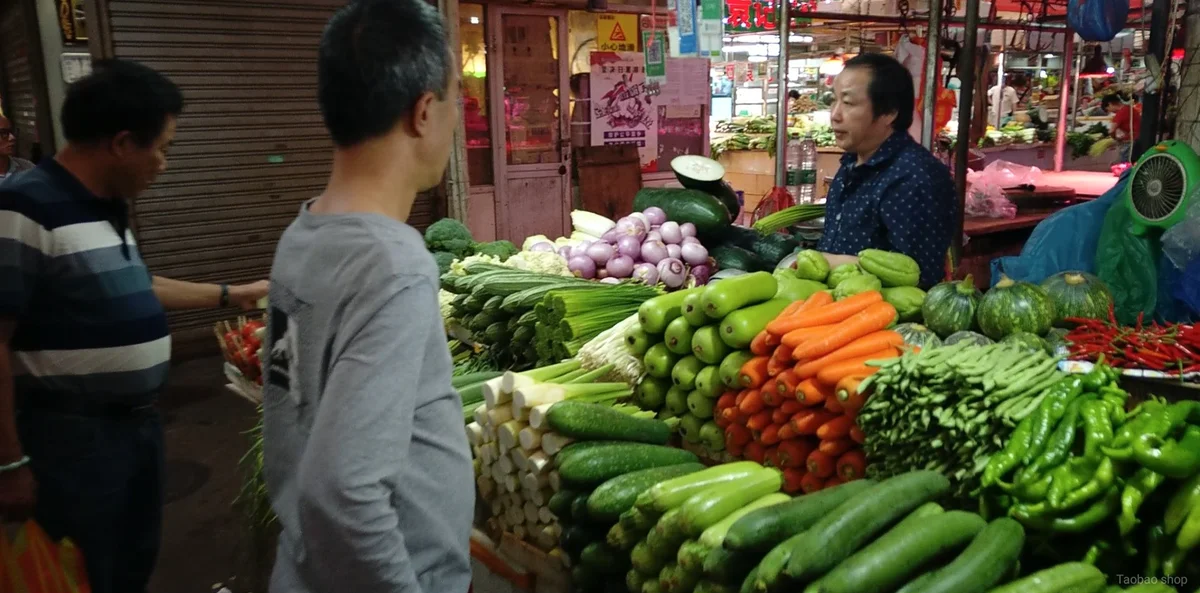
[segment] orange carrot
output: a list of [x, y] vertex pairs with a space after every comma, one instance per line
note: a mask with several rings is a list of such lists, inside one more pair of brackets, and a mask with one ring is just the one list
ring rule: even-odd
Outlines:
[[740, 424], [744, 425], [746, 418], [745, 414], [741, 414], [740, 410], [735, 406], [732, 406], [722, 411], [722, 419], [729, 423]]
[[781, 340], [781, 344], [794, 348], [808, 340], [824, 335], [838, 327], [838, 324], [825, 325], [794, 330], [782, 336]]
[[767, 407], [776, 407], [781, 403], [781, 399], [778, 394], [777, 389], [777, 382], [774, 377], [765, 381], [760, 391], [762, 400]]
[[778, 334], [784, 334], [798, 329], [838, 323], [842, 322], [872, 305], [883, 301], [882, 295], [877, 291], [869, 291], [818, 307], [801, 315], [795, 315], [782, 319], [777, 319], [768, 324], [768, 331]]
[[899, 347], [904, 343], [903, 339], [898, 333], [888, 330], [882, 330], [862, 337], [824, 356], [804, 363], [795, 367], [794, 371], [800, 380], [815, 376], [820, 370], [834, 363], [875, 353], [890, 347]]
[[853, 424], [853, 420], [847, 416], [843, 415], [834, 418], [822, 425], [817, 430], [817, 437], [823, 440], [830, 440], [848, 437], [850, 429]]
[[751, 353], [757, 356], [768, 356], [775, 350], [766, 342], [771, 335], [763, 329], [752, 341], [749, 347]]
[[765, 406], [762, 397], [761, 390], [754, 389], [749, 391], [738, 407], [740, 412], [748, 416], [752, 416], [762, 411]]
[[791, 358], [791, 348], [781, 345], [775, 348], [775, 350], [771, 356], [767, 369], [768, 377], [774, 377], [791, 367], [795, 363]]
[[848, 376], [863, 375], [870, 375], [877, 371], [876, 367], [869, 366], [865, 363], [874, 360], [883, 360], [899, 356], [899, 351], [893, 347], [856, 358], [835, 363], [820, 370], [816, 377], [819, 383], [832, 387], [836, 386], [841, 379]]
[[727, 453], [728, 453], [736, 458], [742, 458], [745, 445], [726, 442], [725, 449]]
[[808, 379], [799, 383], [796, 394], [796, 399], [807, 406], [815, 406], [822, 405], [831, 394], [832, 396], [832, 391], [821, 385], [812, 379]]
[[809, 439], [795, 439], [782, 442], [779, 446], [780, 458], [782, 467], [795, 468], [805, 467], [807, 460], [813, 449], [813, 445]]
[[839, 477], [841, 476], [834, 475], [825, 481], [824, 488], [832, 488], [845, 482]]
[[[765, 341], [768, 348], [773, 349], [778, 346], [782, 343], [782, 336], [777, 335], [768, 333], [768, 336]], [[768, 355], [770, 352], [768, 350]]]
[[801, 468], [789, 467], [783, 470], [783, 489], [786, 493], [793, 494], [801, 492], [803, 488], [802, 486], [806, 473]]
[[756, 356], [745, 363], [740, 370], [739, 375], [739, 381], [744, 387], [751, 388], [759, 388], [768, 377], [767, 369], [770, 359], [768, 356]]
[[764, 466], [778, 468], [782, 469], [779, 463], [779, 454], [777, 446], [769, 446], [766, 448]]
[[790, 417], [804, 408], [804, 405], [800, 402], [794, 399], [788, 399], [782, 403], [780, 409]]
[[781, 425], [772, 423], [767, 426], [763, 431], [759, 440], [764, 444], [769, 445], [775, 445], [779, 443], [780, 439], [778, 433]]
[[777, 383], [777, 392], [780, 396], [781, 402], [795, 399], [796, 390], [800, 382], [799, 378], [794, 371], [789, 369], [782, 372], [776, 377]]
[[771, 413], [768, 411], [762, 411], [750, 417], [746, 424], [749, 429], [761, 431], [771, 424]]
[[751, 440], [751, 435], [749, 430], [744, 426], [737, 424], [731, 424], [725, 428], [725, 439], [727, 446], [731, 443], [743, 446]]
[[765, 459], [766, 449], [762, 444], [755, 441], [751, 441], [744, 446], [743, 454], [744, 458], [757, 463], [762, 464]]
[[728, 408], [736, 405], [737, 396], [737, 392], [726, 392], [718, 398], [714, 406], [714, 414], [718, 414]]
[[860, 449], [855, 449], [845, 453], [837, 459], [837, 474], [845, 481], [850, 481], [860, 479], [865, 477], [866, 462], [864, 452]]
[[838, 415], [845, 413], [845, 411], [842, 406], [835, 397], [831, 396], [825, 400], [823, 408], [828, 412]]
[[822, 478], [827, 478], [835, 474], [837, 470], [836, 459], [818, 449], [811, 452], [807, 459], [807, 466], [810, 473], [813, 473]]
[[746, 398], [747, 394], [753, 389], [743, 389], [738, 392], [735, 398], [735, 406], [740, 406], [742, 401]]
[[884, 329], [896, 320], [896, 310], [891, 304], [884, 302], [876, 302], [837, 325], [834, 329], [820, 336], [804, 342], [795, 348], [792, 355], [797, 360], [824, 356], [864, 336]]
[[865, 443], [865, 433], [856, 425], [851, 428], [849, 435], [852, 440], [857, 444], [861, 444]]
[[858, 388], [861, 383], [866, 377], [866, 375], [849, 375], [839, 380], [836, 387], [835, 392], [837, 399], [848, 413], [856, 414], [862, 407], [866, 400], [865, 395], [860, 393]]
[[855, 447], [855, 443], [848, 438], [838, 438], [840, 439], [822, 440], [817, 449], [831, 456], [836, 457]]
[[800, 412], [794, 416], [791, 421], [798, 434], [805, 435], [815, 435], [819, 427], [830, 420], [834, 418], [833, 414], [823, 411], [806, 410]]
[[772, 408], [772, 424], [784, 424], [789, 420], [794, 413], [790, 414], [781, 407]]
[[781, 425], [778, 435], [781, 441], [786, 441], [794, 439], [799, 436], [796, 432], [790, 421], [790, 415]]
[[824, 488], [824, 482], [822, 479], [811, 472], [806, 472], [801, 482], [801, 489], [806, 494], [810, 494]]
[[795, 304], [791, 305], [766, 326], [768, 332], [777, 335], [783, 335], [792, 330], [807, 326], [802, 324], [811, 314], [831, 304], [833, 299], [831, 294], [823, 291], [813, 294], [798, 307], [791, 309]]

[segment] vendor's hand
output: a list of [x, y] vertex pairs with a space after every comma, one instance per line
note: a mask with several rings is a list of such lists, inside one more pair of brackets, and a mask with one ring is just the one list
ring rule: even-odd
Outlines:
[[229, 291], [229, 301], [231, 305], [238, 307], [244, 310], [253, 310], [258, 308], [258, 302], [267, 296], [269, 291], [269, 283], [266, 279], [249, 284], [230, 286]]
[[0, 473], [0, 522], [21, 522], [32, 516], [36, 501], [36, 483], [31, 470], [27, 464], [17, 469]]
[[823, 255], [829, 264], [830, 268], [835, 268], [840, 265], [849, 264], [856, 264], [858, 261], [858, 257], [851, 255], [847, 255], [823, 253]]

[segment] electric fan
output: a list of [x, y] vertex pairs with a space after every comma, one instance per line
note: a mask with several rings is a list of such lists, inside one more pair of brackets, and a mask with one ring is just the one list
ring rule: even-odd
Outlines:
[[1195, 190], [1200, 183], [1200, 157], [1184, 142], [1168, 140], [1151, 147], [1137, 162], [1126, 187], [1125, 200], [1132, 215], [1133, 233], [1143, 236], [1150, 227], [1165, 229], [1174, 225], [1184, 217]]

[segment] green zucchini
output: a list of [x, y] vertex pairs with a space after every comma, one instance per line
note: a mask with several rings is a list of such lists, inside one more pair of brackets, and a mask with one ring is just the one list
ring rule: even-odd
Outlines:
[[919, 576], [900, 589], [897, 593], [986, 593], [1003, 581], [1021, 554], [1025, 538], [1024, 529], [1020, 523], [1010, 518], [1003, 517], [990, 522], [954, 560], [945, 566]]
[[721, 339], [721, 332], [719, 323], [697, 329], [693, 335], [692, 344], [692, 353], [702, 362], [708, 364], [720, 364], [731, 350]]
[[547, 507], [550, 512], [560, 519], [566, 519], [570, 517], [571, 504], [578, 495], [578, 491], [567, 489], [563, 489], [554, 493], [547, 502]]
[[693, 327], [700, 327], [710, 322], [703, 309], [702, 302], [702, 292], [696, 292], [689, 295], [684, 299], [681, 312], [682, 317]]
[[636, 531], [645, 532], [651, 529], [660, 516], [656, 513], [648, 513], [635, 505], [620, 515], [619, 522], [630, 531]]
[[640, 443], [613, 443], [606, 446], [593, 448], [574, 454], [558, 467], [559, 475], [567, 485], [595, 486], [620, 475], [642, 469], [698, 462], [698, 458], [692, 453], [676, 448]]
[[695, 572], [700, 572], [702, 569], [702, 564], [705, 557], [706, 548], [694, 539], [689, 539], [681, 544], [676, 556], [676, 562], [681, 568]]
[[779, 299], [773, 298], [765, 302], [738, 309], [726, 315], [719, 325], [720, 331], [719, 336], [730, 348], [737, 349], [748, 348], [753, 339], [765, 329], [766, 325], [777, 317], [791, 302], [786, 299]]
[[705, 367], [705, 363], [694, 356], [689, 355], [679, 360], [674, 366], [671, 372], [672, 381], [674, 385], [684, 390], [690, 391], [694, 389], [696, 380], [699, 373]]
[[754, 511], [734, 523], [723, 540], [723, 545], [735, 551], [752, 551], [764, 553], [787, 538], [802, 532], [852, 497], [873, 487], [875, 482], [868, 480], [856, 480], [793, 499], [785, 503]]
[[625, 338], [625, 342], [630, 353], [636, 357], [642, 357], [655, 340], [652, 339], [648, 333], [644, 331], [639, 323], [635, 323], [626, 331]]
[[691, 353], [691, 346], [694, 332], [696, 328], [701, 326], [694, 326], [689, 323], [686, 318], [681, 315], [670, 322], [665, 329], [663, 336], [663, 342], [666, 346], [668, 350], [677, 355], [684, 356]]
[[636, 543], [630, 552], [630, 558], [633, 568], [643, 574], [657, 574], [666, 563], [666, 559], [660, 555], [655, 553], [651, 547], [648, 540], [643, 540]]
[[640, 495], [634, 504], [645, 512], [662, 513], [677, 507], [693, 495], [706, 490], [717, 484], [740, 480], [763, 470], [762, 465], [749, 461], [740, 461], [712, 467], [693, 474], [661, 482]]
[[659, 580], [660, 587], [667, 593], [690, 593], [700, 578], [698, 574], [687, 570], [679, 566], [675, 563], [669, 563], [664, 567], [660, 573]]
[[492, 344], [500, 344], [509, 341], [509, 334], [505, 322], [500, 321], [491, 324], [485, 328], [482, 338], [485, 341]]
[[599, 593], [603, 591], [604, 575], [596, 571], [589, 566], [580, 563], [573, 566], [571, 570], [571, 578], [574, 593]]
[[645, 536], [645, 532], [639, 531], [632, 531], [617, 522], [608, 532], [605, 540], [609, 546], [619, 550], [626, 551], [630, 550], [633, 546]]
[[626, 578], [625, 582], [628, 593], [641, 593], [643, 585], [646, 581], [647, 577], [637, 570], [635, 569], [630, 569], [626, 574]]
[[758, 553], [747, 551], [733, 551], [722, 546], [711, 549], [705, 558], [702, 567], [702, 571], [705, 577], [715, 582], [730, 585], [735, 585], [741, 582], [749, 572], [762, 559], [763, 555]]
[[618, 411], [607, 405], [573, 401], [561, 401], [551, 406], [546, 416], [546, 421], [551, 429], [560, 434], [580, 441], [593, 440], [615, 440], [663, 445], [669, 441], [672, 431], [666, 423], [652, 418], [640, 418]]
[[[718, 269], [727, 270], [731, 269], [744, 271], [749, 273], [768, 270], [772, 268], [754, 252], [735, 245], [719, 244], [709, 250], [710, 255], [717, 264]], [[725, 282], [729, 278], [719, 281]]]
[[825, 574], [897, 520], [923, 504], [944, 495], [950, 488], [949, 479], [936, 471], [922, 470], [899, 475], [884, 481], [876, 486], [853, 497], [808, 529], [803, 540], [810, 542], [822, 542], [821, 547], [807, 546], [803, 553], [790, 555], [785, 571], [786, 576], [796, 582], [804, 582]]
[[666, 345], [660, 342], [651, 346], [643, 357], [643, 364], [648, 375], [655, 378], [666, 379], [670, 378], [673, 368], [678, 361], [680, 357], [669, 351]]
[[619, 520], [622, 514], [632, 508], [638, 495], [647, 489], [663, 481], [703, 470], [704, 466], [699, 463], [686, 463], [682, 464], [638, 470], [608, 480], [595, 489], [588, 500], [589, 515], [598, 521], [611, 522]]
[[774, 468], [765, 468], [756, 474], [737, 481], [716, 486], [689, 499], [681, 506], [681, 526], [686, 534], [691, 537], [698, 537], [707, 529], [740, 508], [768, 494], [779, 491], [782, 485], [782, 473]]
[[755, 593], [759, 570], [758, 566], [754, 566], [743, 580], [739, 589], [739, 593]]
[[702, 303], [706, 314], [713, 319], [721, 319], [733, 312], [747, 306], [767, 301], [773, 298], [778, 288], [777, 281], [772, 274], [765, 272], [756, 272], [724, 279], [706, 288], [702, 298]]
[[724, 541], [733, 525], [742, 518], [755, 511], [772, 507], [790, 501], [791, 497], [783, 493], [776, 492], [765, 495], [736, 510], [720, 521], [708, 528], [699, 536], [698, 541], [707, 548], [722, 547]]
[[983, 530], [987, 523], [977, 514], [960, 511], [940, 512], [934, 516], [924, 512], [922, 506], [889, 531], [839, 564], [821, 579], [821, 593], [890, 593], [929, 566], [942, 555], [958, 551]]
[[662, 409], [666, 401], [666, 396], [672, 385], [671, 380], [657, 378], [646, 375], [641, 380], [635, 390], [634, 397], [634, 401], [641, 409], [653, 411]]
[[665, 593], [659, 584], [659, 581], [656, 575], [647, 578], [643, 585], [642, 593]]
[[482, 371], [478, 372], [469, 373], [452, 378], [452, 386], [456, 389], [461, 389], [471, 385], [480, 384], [492, 379], [503, 375], [504, 373], [500, 371]]
[[731, 217], [728, 208], [717, 198], [707, 193], [695, 190], [674, 188], [643, 188], [634, 196], [633, 211], [641, 212], [651, 207], [659, 207], [667, 214], [667, 219], [682, 224], [690, 222], [696, 227], [698, 236], [703, 239], [715, 237], [731, 226]]
[[736, 593], [736, 588], [725, 584], [721, 584], [706, 580], [702, 580], [698, 582], [693, 590], [693, 593]]
[[715, 365], [710, 365], [705, 367], [696, 375], [695, 384], [695, 390], [700, 392], [701, 395], [709, 399], [717, 399], [726, 389], [725, 385], [722, 383], [719, 372], [719, 366]]
[[577, 525], [564, 525], [560, 538], [560, 546], [567, 555], [573, 559], [578, 558], [583, 549], [595, 540], [595, 534], [593, 530], [585, 526]]
[[629, 561], [626, 555], [602, 542], [591, 542], [580, 553], [580, 562], [599, 573], [605, 575], [618, 574], [627, 570]]
[[1106, 583], [1106, 577], [1102, 571], [1094, 566], [1080, 562], [1069, 562], [1046, 569], [994, 589], [989, 593], [1097, 593], [1103, 589]]
[[691, 289], [673, 292], [649, 299], [640, 305], [638, 311], [638, 317], [641, 327], [647, 334], [660, 335], [664, 332], [668, 324], [681, 315], [683, 300], [690, 294], [703, 291], [703, 286]]
[[740, 370], [745, 363], [755, 357], [749, 350], [735, 350], [726, 356], [719, 365], [718, 373], [722, 384], [728, 389], [735, 389], [740, 390]]
[[499, 296], [493, 296], [485, 301], [482, 311], [489, 314], [498, 315], [502, 312], [501, 305], [503, 301], [503, 297]]

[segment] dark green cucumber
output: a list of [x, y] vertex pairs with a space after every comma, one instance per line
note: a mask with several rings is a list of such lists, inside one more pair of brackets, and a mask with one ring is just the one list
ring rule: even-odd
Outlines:
[[[934, 471], [922, 470], [899, 475], [882, 482], [875, 487], [860, 493], [841, 505], [806, 531], [804, 541], [822, 543], [818, 546], [806, 546], [802, 553], [790, 555], [785, 571], [788, 578], [796, 582], [805, 582], [825, 574], [865, 544], [872, 540], [897, 520], [923, 504], [944, 495], [950, 488], [950, 481], [943, 475]], [[793, 545], [804, 545], [802, 541]]]
[[920, 507], [896, 526], [873, 542], [843, 561], [821, 579], [821, 593], [890, 593], [931, 565], [937, 558], [963, 548], [985, 528], [986, 522], [977, 514], [960, 511], [939, 512], [935, 515], [924, 514]]
[[733, 585], [741, 583], [751, 569], [755, 567], [762, 558], [762, 554], [749, 551], [733, 551], [724, 547], [719, 547], [711, 550], [703, 562], [703, 573], [706, 578], [718, 583]]
[[604, 575], [598, 572], [586, 565], [581, 564], [577, 564], [572, 567], [571, 574], [573, 589], [576, 593], [602, 593], [604, 589]]
[[690, 222], [694, 225], [700, 238], [714, 238], [731, 226], [731, 217], [729, 209], [717, 198], [705, 192], [690, 189], [668, 188], [643, 188], [634, 196], [633, 212], [641, 212], [651, 207], [659, 207], [667, 214], [667, 219], [682, 224]]
[[701, 463], [685, 463], [676, 465], [652, 468], [631, 472], [608, 480], [595, 489], [588, 500], [589, 515], [597, 521], [612, 522], [619, 520], [622, 514], [632, 508], [637, 497], [645, 490], [665, 480], [693, 473], [705, 469]]
[[590, 493], [585, 492], [581, 492], [572, 501], [570, 509], [570, 521], [579, 525], [587, 524], [592, 522], [587, 510], [587, 503]]
[[551, 496], [547, 503], [547, 507], [550, 512], [561, 519], [569, 519], [570, 515], [571, 504], [580, 492], [569, 489], [562, 489]]
[[554, 458], [555, 467], [559, 467], [572, 457], [579, 453], [592, 449], [607, 447], [621, 442], [619, 441], [582, 441], [578, 442], [574, 442], [562, 448]]
[[618, 411], [607, 405], [573, 401], [561, 401], [551, 406], [546, 416], [546, 420], [550, 428], [559, 434], [578, 440], [615, 440], [663, 445], [667, 443], [671, 434], [671, 429], [665, 422], [651, 418], [640, 418]]
[[577, 559], [584, 548], [596, 540], [596, 534], [594, 530], [585, 526], [577, 525], [565, 525], [560, 536], [560, 545], [564, 552], [573, 559]]
[[1070, 562], [1046, 569], [994, 589], [989, 593], [1097, 593], [1105, 588], [1106, 576], [1102, 571], [1094, 566], [1080, 562]]
[[1025, 539], [1024, 529], [1020, 523], [1006, 516], [993, 521], [976, 536], [963, 552], [947, 565], [916, 578], [900, 589], [897, 593], [986, 593], [1005, 579], [1020, 556]]
[[676, 448], [639, 443], [613, 443], [606, 446], [592, 448], [576, 453], [558, 467], [558, 471], [565, 484], [572, 486], [595, 486], [615, 477], [637, 470], [687, 463], [698, 463], [698, 458], [692, 453]]
[[585, 565], [601, 574], [608, 575], [613, 575], [625, 572], [628, 568], [629, 561], [628, 556], [602, 542], [592, 542], [583, 548], [580, 554], [580, 561]]
[[764, 553], [785, 539], [805, 530], [852, 497], [873, 487], [875, 482], [868, 480], [856, 480], [793, 499], [787, 502], [751, 512], [734, 523], [725, 537], [723, 545], [735, 551], [747, 550]]

